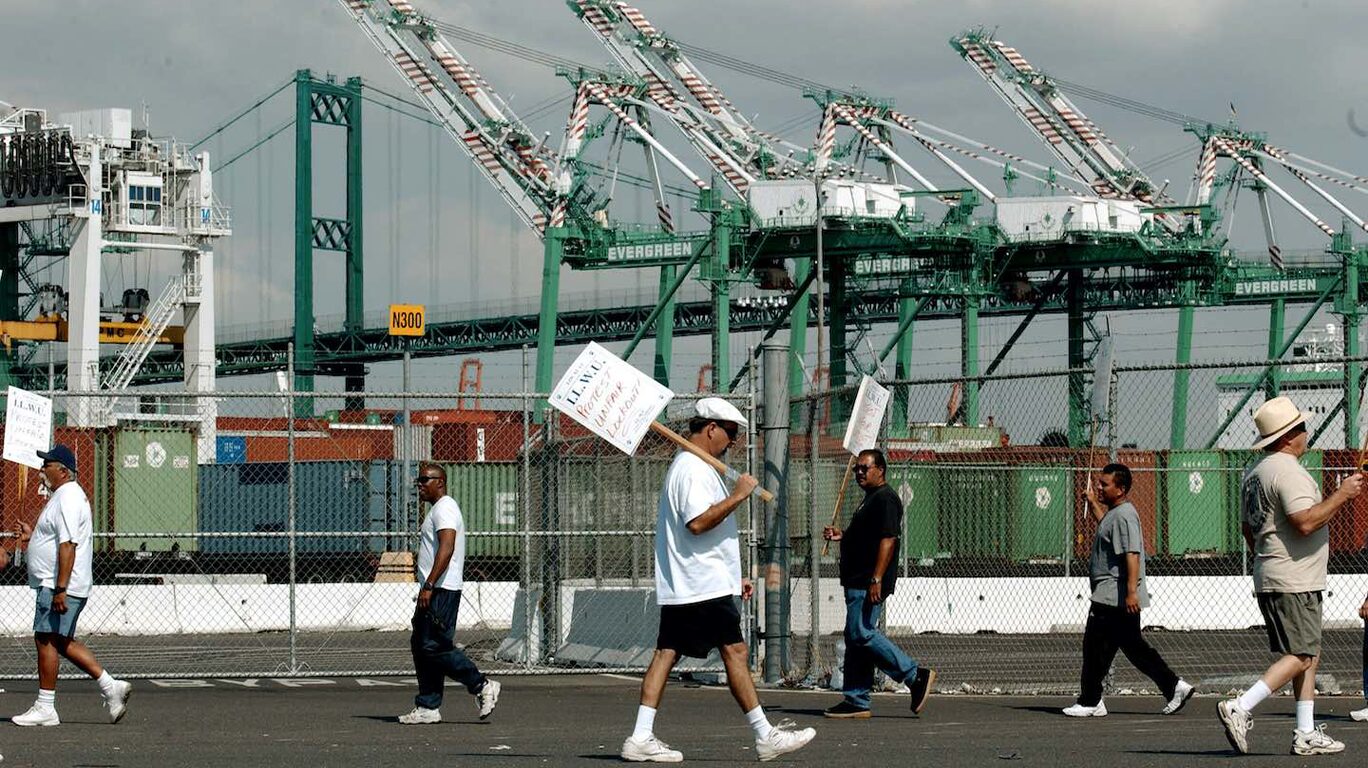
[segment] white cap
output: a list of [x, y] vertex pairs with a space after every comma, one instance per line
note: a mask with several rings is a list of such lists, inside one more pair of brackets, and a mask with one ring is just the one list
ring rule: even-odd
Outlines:
[[732, 422], [740, 426], [745, 426], [749, 423], [739, 410], [732, 403], [717, 397], [707, 397], [696, 402], [696, 413], [699, 417], [714, 420]]

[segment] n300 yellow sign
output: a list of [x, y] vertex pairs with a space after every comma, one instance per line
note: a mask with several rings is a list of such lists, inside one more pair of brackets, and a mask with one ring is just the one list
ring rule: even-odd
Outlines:
[[425, 335], [425, 305], [389, 305], [389, 335], [396, 336], [416, 336], [420, 337]]

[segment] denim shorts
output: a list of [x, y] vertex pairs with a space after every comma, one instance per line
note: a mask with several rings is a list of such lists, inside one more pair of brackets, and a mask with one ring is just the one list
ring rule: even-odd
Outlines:
[[66, 613], [57, 613], [51, 610], [53, 594], [52, 588], [42, 587], [37, 592], [33, 628], [34, 634], [54, 634], [69, 638], [74, 637], [79, 616], [86, 602], [86, 598], [72, 596], [68, 594], [66, 598]]

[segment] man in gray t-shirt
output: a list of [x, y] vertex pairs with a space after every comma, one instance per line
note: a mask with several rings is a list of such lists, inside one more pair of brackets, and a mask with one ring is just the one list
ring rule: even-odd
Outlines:
[[1070, 717], [1100, 717], [1108, 714], [1102, 699], [1104, 679], [1119, 649], [1143, 673], [1156, 683], [1167, 702], [1161, 714], [1176, 714], [1192, 696], [1194, 688], [1175, 674], [1141, 634], [1140, 611], [1150, 603], [1143, 576], [1145, 557], [1142, 530], [1137, 510], [1127, 499], [1132, 481], [1130, 470], [1125, 465], [1113, 463], [1105, 466], [1097, 476], [1096, 485], [1086, 489], [1086, 499], [1098, 526], [1092, 547], [1090, 565], [1091, 602], [1083, 643], [1083, 665], [1080, 678], [1080, 694], [1075, 704], [1062, 711]]

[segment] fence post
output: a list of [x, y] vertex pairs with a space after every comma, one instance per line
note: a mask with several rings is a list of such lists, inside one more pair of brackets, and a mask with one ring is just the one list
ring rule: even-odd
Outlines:
[[297, 497], [295, 455], [295, 424], [294, 393], [295, 389], [294, 346], [291, 342], [287, 347], [288, 388], [289, 406], [286, 410], [287, 426], [288, 537], [289, 597], [289, 669], [291, 674], [298, 673], [297, 644], [298, 635], [297, 624], [297, 597], [296, 593], [297, 575], [297, 546], [296, 527]]
[[766, 616], [764, 680], [777, 683], [788, 666], [787, 650], [789, 636], [788, 531], [787, 486], [789, 451], [788, 372], [788, 344], [770, 339], [761, 344], [761, 353], [764, 364], [762, 420], [761, 427], [764, 450], [762, 485], [776, 496], [774, 503], [765, 506], [765, 555], [764, 560]]
[[523, 383], [522, 411], [523, 444], [522, 453], [522, 506], [523, 526], [521, 568], [521, 584], [524, 596], [524, 667], [530, 670], [533, 665], [533, 606], [531, 578], [531, 488], [530, 465], [531, 437], [530, 426], [532, 405], [527, 394], [530, 389], [528, 346], [523, 344], [522, 351]]

